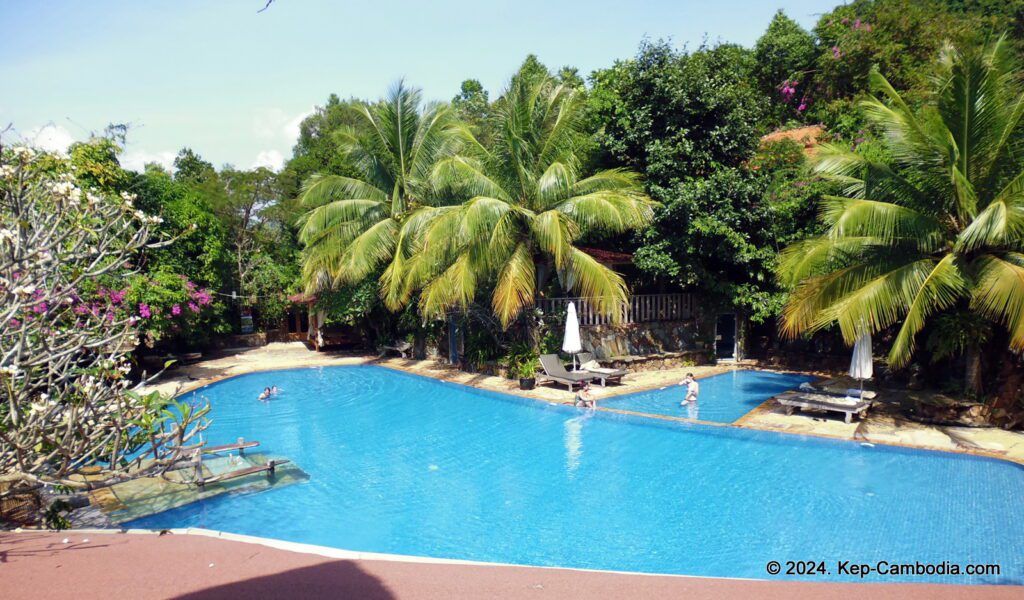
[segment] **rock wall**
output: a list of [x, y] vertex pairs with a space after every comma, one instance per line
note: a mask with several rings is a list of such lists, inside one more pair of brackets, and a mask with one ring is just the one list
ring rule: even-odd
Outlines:
[[702, 350], [704, 346], [696, 321], [665, 321], [616, 325], [600, 325], [581, 327], [581, 342], [585, 351], [593, 352], [598, 359], [603, 360], [629, 356], [641, 356]]

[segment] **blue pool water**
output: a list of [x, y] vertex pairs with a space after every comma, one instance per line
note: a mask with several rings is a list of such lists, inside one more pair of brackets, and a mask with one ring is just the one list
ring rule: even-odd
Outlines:
[[696, 409], [679, 407], [685, 396], [685, 387], [674, 386], [615, 397], [600, 401], [601, 406], [638, 412], [697, 419], [730, 424], [771, 397], [784, 391], [797, 388], [801, 383], [813, 381], [813, 376], [746, 370], [735, 370], [726, 373], [699, 380], [700, 392]]
[[[877, 446], [572, 409], [472, 389], [371, 366], [295, 370], [248, 375], [214, 384], [201, 392], [213, 405], [209, 443], [228, 443], [241, 436], [262, 441], [261, 450], [290, 458], [311, 475], [309, 482], [251, 494], [222, 496], [129, 523], [136, 527], [201, 527], [356, 550], [511, 563], [715, 576], [764, 578], [767, 561], [826, 560], [832, 573], [808, 579], [858, 579], [836, 573], [835, 561], [997, 563], [1002, 575], [983, 577], [870, 577], [866, 580], [953, 581], [972, 583], [1024, 583], [1024, 469], [1010, 463], [976, 457]], [[268, 404], [255, 397], [268, 384], [285, 389]]]

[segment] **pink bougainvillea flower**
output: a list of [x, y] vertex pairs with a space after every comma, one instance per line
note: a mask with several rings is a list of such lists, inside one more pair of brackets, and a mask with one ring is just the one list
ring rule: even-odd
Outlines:
[[834, 46], [831, 48], [833, 59], [837, 59], [841, 57], [842, 53], [839, 47], [838, 46]]
[[181, 308], [179, 304], [173, 304], [171, 308], [171, 313], [173, 316], [177, 316], [181, 314]]
[[18, 327], [22, 324], [21, 323], [18, 319], [14, 318], [13, 318], [9, 320], [9, 325], [12, 327]]
[[139, 307], [139, 315], [143, 318], [149, 319], [152, 315], [149, 305], [140, 302]]
[[194, 313], [198, 313], [200, 309], [198, 305], [197, 305], [193, 302], [189, 302], [188, 305], [189, 309]]
[[32, 311], [37, 314], [45, 313], [48, 309], [48, 304], [44, 301], [36, 304], [32, 306]]
[[803, 102], [797, 107], [798, 112], [802, 112], [806, 110], [807, 108], [807, 104], [804, 102]]

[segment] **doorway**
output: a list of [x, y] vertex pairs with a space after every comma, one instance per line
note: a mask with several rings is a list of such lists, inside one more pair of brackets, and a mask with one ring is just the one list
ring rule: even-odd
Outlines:
[[736, 356], [736, 339], [737, 323], [735, 314], [720, 314], [716, 324], [715, 338], [716, 342], [716, 356], [718, 360], [735, 360]]

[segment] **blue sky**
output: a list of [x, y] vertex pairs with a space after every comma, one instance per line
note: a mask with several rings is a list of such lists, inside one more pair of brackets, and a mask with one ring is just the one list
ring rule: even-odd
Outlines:
[[671, 38], [677, 46], [696, 47], [704, 39], [753, 45], [779, 7], [808, 29], [839, 0], [634, 0], [405, 1], [276, 0], [265, 12], [257, 13], [265, 0], [56, 1], [0, 0], [0, 128], [12, 122], [18, 135], [44, 146], [59, 147], [114, 122], [132, 123], [123, 163], [137, 169], [146, 161], [169, 162], [177, 150], [187, 145], [218, 165], [229, 163], [245, 168], [261, 163], [276, 166], [290, 155], [300, 120], [332, 92], [344, 97], [378, 98], [399, 77], [422, 89], [428, 99], [450, 100], [464, 78], [478, 78], [495, 97], [528, 53], [534, 53], [552, 69], [571, 64], [585, 74], [634, 54], [642, 38]]

